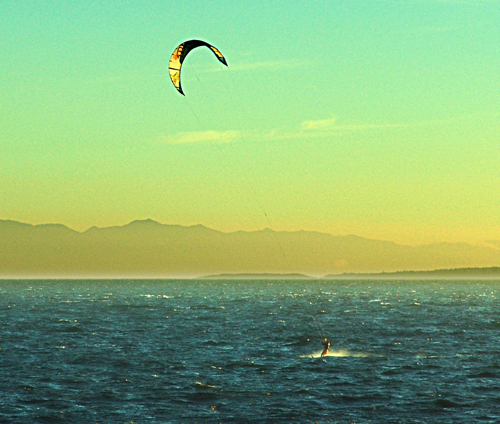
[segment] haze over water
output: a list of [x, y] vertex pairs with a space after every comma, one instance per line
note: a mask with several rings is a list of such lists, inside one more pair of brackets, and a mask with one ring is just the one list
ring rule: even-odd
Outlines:
[[[279, 281], [245, 281], [59, 280], [47, 281], [0, 281], [0, 381], [0, 421], [22, 423], [95, 422], [208, 423], [345, 422], [368, 423], [496, 423], [500, 418], [499, 306], [500, 282]], [[332, 341], [331, 355], [324, 359], [316, 358], [321, 349], [319, 334], [324, 332]]]

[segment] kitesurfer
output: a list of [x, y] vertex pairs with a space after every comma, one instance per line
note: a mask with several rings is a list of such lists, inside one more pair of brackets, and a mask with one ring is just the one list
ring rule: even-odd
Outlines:
[[324, 341], [322, 343], [324, 347], [323, 352], [321, 354], [322, 357], [328, 354], [330, 346], [330, 340], [329, 342], [328, 338], [324, 338]]

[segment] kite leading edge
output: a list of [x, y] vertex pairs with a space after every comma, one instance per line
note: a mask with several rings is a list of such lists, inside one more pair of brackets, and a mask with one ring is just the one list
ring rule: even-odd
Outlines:
[[228, 66], [224, 57], [218, 49], [211, 45], [201, 40], [189, 40], [179, 45], [172, 54], [169, 63], [169, 74], [173, 84], [180, 93], [184, 95], [181, 85], [181, 68], [184, 60], [189, 52], [194, 49], [201, 46], [205, 46], [212, 50], [218, 60], [226, 66]]

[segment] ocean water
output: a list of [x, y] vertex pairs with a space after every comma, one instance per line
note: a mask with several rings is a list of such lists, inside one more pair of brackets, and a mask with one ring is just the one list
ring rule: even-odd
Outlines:
[[[74, 280], [62, 281], [0, 281], [0, 423], [442, 423], [500, 423], [500, 282], [444, 281], [195, 281], [191, 280], [165, 281], [140, 280], [88, 281]], [[331, 354], [324, 358], [319, 358], [323, 333], [332, 340]]]

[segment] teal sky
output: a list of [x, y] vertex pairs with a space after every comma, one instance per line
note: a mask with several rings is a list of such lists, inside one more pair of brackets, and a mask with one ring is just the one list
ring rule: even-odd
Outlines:
[[[136, 219], [150, 218], [160, 222], [188, 225], [200, 223], [221, 230], [254, 230], [270, 226], [278, 230], [315, 230], [338, 234], [351, 234], [412, 244], [440, 241], [479, 241], [500, 238], [500, 0], [277, 1], [141, 1], [0, 1], [0, 218], [33, 223], [60, 222], [80, 231], [96, 226], [121, 225]], [[193, 50], [184, 63], [182, 82], [186, 97], [179, 95], [168, 78], [167, 62], [176, 45], [195, 37], [219, 47], [230, 67], [222, 66], [208, 49]]]

